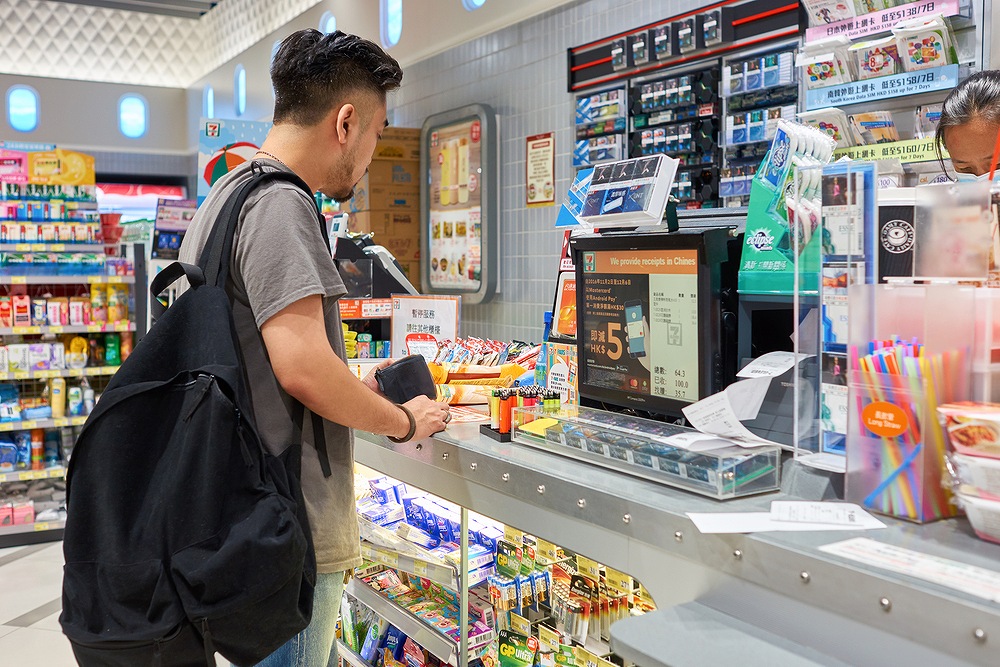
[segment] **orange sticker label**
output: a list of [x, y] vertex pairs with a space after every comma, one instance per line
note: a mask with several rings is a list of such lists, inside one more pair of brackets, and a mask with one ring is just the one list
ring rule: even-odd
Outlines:
[[905, 413], [899, 406], [886, 402], [872, 402], [862, 410], [862, 422], [867, 429], [876, 435], [891, 438], [900, 437], [908, 431], [910, 425]]

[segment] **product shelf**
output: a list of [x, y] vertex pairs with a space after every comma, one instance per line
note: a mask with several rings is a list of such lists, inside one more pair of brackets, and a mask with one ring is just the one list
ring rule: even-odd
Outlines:
[[44, 522], [37, 522], [4, 527], [0, 527], [0, 538], [19, 534], [43, 532], [53, 530], [60, 530], [65, 528], [65, 521], [46, 521]]
[[92, 377], [113, 375], [121, 366], [103, 366], [101, 367], [90, 367], [75, 369], [40, 370], [30, 371], [0, 372], [0, 381], [40, 379], [48, 379], [58, 377], [70, 378], [79, 377]]
[[30, 242], [28, 243], [0, 243], [0, 252], [52, 252], [56, 253], [75, 252], [88, 252], [92, 253], [103, 252], [106, 246], [101, 244], [63, 243]]
[[[394, 603], [358, 579], [352, 578], [347, 584], [346, 593], [377, 613], [381, 617], [400, 630], [415, 642], [442, 661], [456, 667], [458, 667], [459, 644], [433, 628], [418, 617]], [[470, 645], [470, 660], [474, 658], [473, 652], [478, 652], [485, 644]]]
[[48, 285], [117, 284], [135, 284], [135, 276], [71, 275], [36, 275], [26, 276], [22, 275], [14, 276], [6, 275], [0, 277], [0, 285]]
[[345, 663], [351, 667], [372, 667], [371, 663], [367, 662], [359, 655], [350, 649], [343, 641], [338, 639], [337, 642], [337, 647], [338, 655]]
[[65, 418], [34, 420], [29, 420], [6, 422], [0, 423], [0, 432], [24, 431], [38, 429], [63, 428], [73, 426], [83, 426], [87, 420], [87, 416], [78, 416]]
[[38, 335], [74, 333], [89, 333], [134, 332], [136, 328], [135, 322], [112, 323], [81, 325], [26, 326], [0, 328], [0, 336], [17, 335]]
[[400, 570], [412, 575], [425, 578], [453, 590], [457, 590], [459, 586], [459, 577], [454, 567], [395, 552], [366, 542], [361, 542], [361, 552], [363, 557], [391, 568]]
[[39, 471], [31, 470], [26, 470], [0, 473], [0, 484], [12, 482], [51, 479], [61, 479], [65, 477], [66, 469], [62, 466], [56, 466]]

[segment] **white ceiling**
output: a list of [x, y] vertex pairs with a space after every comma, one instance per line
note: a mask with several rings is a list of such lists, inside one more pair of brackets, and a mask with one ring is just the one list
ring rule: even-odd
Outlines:
[[199, 18], [214, 7], [219, 2], [208, 0], [51, 0], [57, 2], [138, 12], [193, 19]]

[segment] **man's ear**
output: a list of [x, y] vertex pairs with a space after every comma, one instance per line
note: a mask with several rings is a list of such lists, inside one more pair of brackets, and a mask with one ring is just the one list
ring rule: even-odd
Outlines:
[[340, 107], [337, 111], [334, 118], [335, 126], [335, 132], [339, 143], [343, 145], [347, 143], [349, 135], [356, 131], [359, 117], [357, 110], [353, 104], [347, 103]]

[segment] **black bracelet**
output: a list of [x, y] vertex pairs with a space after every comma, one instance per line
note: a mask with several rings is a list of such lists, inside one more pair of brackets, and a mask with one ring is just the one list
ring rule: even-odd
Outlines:
[[403, 405], [396, 403], [396, 407], [400, 408], [407, 416], [409, 423], [409, 429], [406, 435], [402, 438], [398, 438], [391, 436], [387, 436], [391, 442], [399, 444], [407, 442], [412, 439], [416, 431], [416, 421], [414, 416], [410, 410]]

